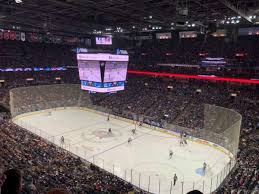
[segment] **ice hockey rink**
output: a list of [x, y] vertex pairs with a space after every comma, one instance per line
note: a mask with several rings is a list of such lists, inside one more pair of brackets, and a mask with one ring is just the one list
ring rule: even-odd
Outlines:
[[[13, 119], [15, 123], [41, 136], [71, 152], [126, 180], [143, 189], [152, 193], [171, 194], [178, 194], [185, 193], [193, 189], [198, 189], [206, 193], [210, 193], [218, 187], [227, 174], [227, 168], [230, 158], [227, 153], [208, 145], [202, 144], [195, 141], [189, 141], [184, 147], [179, 145], [179, 137], [173, 134], [166, 133], [146, 127], [140, 127], [136, 126], [136, 135], [132, 134], [131, 130], [135, 128], [134, 122], [129, 120], [124, 120], [110, 116], [110, 120], [107, 122], [107, 114], [87, 109], [77, 108], [67, 108], [65, 109], [56, 109], [23, 114]], [[202, 167], [205, 161], [208, 165], [206, 173], [203, 172]], [[173, 183], [173, 179], [175, 173], [178, 178], [174, 187]], [[169, 160], [169, 150], [173, 151], [173, 157]], [[61, 136], [63, 136], [65, 143], [60, 143]], [[130, 136], [134, 140], [130, 143], [127, 142]], [[108, 128], [112, 128], [112, 134], [108, 133]], [[220, 172], [225, 168], [225, 174]]]

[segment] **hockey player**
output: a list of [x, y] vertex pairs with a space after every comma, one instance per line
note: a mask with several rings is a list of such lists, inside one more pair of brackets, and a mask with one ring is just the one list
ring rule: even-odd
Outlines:
[[108, 130], [109, 135], [110, 134], [112, 133], [112, 129], [110, 127]]
[[183, 140], [182, 138], [184, 144], [187, 145], [187, 142], [186, 137], [183, 136]]
[[65, 137], [61, 136], [61, 144], [64, 144], [64, 138]]
[[128, 138], [128, 143], [129, 145], [132, 141], [132, 138], [130, 138], [132, 137]]
[[174, 181], [174, 186], [175, 186], [178, 179], [177, 175], [175, 174], [174, 173], [173, 183]]
[[109, 114], [107, 117], [107, 123], [110, 119]]
[[141, 120], [139, 123], [139, 127], [142, 127], [143, 126], [143, 122]]
[[184, 132], [182, 130], [180, 134], [180, 139], [184, 138], [183, 137]]
[[183, 138], [180, 138], [180, 147], [185, 145], [184, 144]]
[[205, 175], [207, 167], [207, 163], [205, 161], [203, 164], [203, 169], [204, 175]]
[[169, 159], [171, 159], [173, 155], [173, 151], [171, 150], [169, 150]]
[[132, 134], [135, 135], [136, 135], [136, 129], [132, 129]]

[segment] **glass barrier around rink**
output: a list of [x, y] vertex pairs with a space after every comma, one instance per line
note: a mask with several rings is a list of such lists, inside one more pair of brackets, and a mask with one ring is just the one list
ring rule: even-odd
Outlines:
[[15, 88], [10, 90], [10, 108], [12, 117], [25, 113], [42, 110], [60, 107], [85, 107], [92, 102], [90, 102], [90, 95], [80, 89], [80, 85], [76, 84], [58, 84], [54, 85], [45, 85], [25, 87]]
[[[110, 162], [105, 161], [105, 160], [98, 156], [93, 156], [89, 158], [86, 150], [79, 147], [80, 146], [73, 145], [71, 140], [67, 138], [63, 141], [61, 141], [61, 136], [54, 136], [49, 134], [44, 131], [33, 126], [23, 121], [19, 120], [14, 122], [18, 125], [22, 127], [26, 130], [36, 135], [37, 135], [48, 142], [60, 147], [62, 149], [68, 152], [76, 157], [80, 157], [84, 162], [91, 163], [108, 172], [112, 174], [125, 181], [132, 183], [137, 188], [141, 189], [142, 188], [138, 187], [140, 185], [141, 177], [137, 180], [137, 175], [140, 175], [135, 170], [131, 169], [125, 169], [121, 168], [120, 164], [114, 164]], [[138, 180], [138, 185], [137, 183]]]
[[124, 167], [119, 163], [113, 163], [105, 160], [101, 157], [97, 155], [93, 156], [89, 158], [87, 155], [86, 150], [82, 149], [82, 148], [72, 144], [71, 140], [67, 139], [62, 143], [60, 136], [54, 136], [47, 133], [40, 129], [36, 128], [29, 124], [23, 121], [19, 120], [17, 124], [48, 141], [75, 155], [87, 161], [124, 180], [131, 183], [137, 187], [151, 193], [167, 194], [168, 193], [172, 194], [175, 193], [183, 194], [195, 189], [199, 190], [206, 194], [215, 191], [223, 181], [227, 175], [228, 175], [235, 164], [234, 158], [225, 166], [223, 170], [216, 174], [213, 173], [214, 170], [212, 166], [206, 172], [204, 176], [199, 180], [194, 182], [190, 182], [182, 180], [178, 180], [174, 186], [174, 182], [159, 174], [154, 173], [149, 171], [145, 172], [134, 169], [128, 169]]
[[[174, 131], [176, 133], [186, 132], [190, 138], [194, 137], [211, 142], [224, 148], [232, 153], [233, 157], [231, 157], [229, 162], [220, 172], [216, 171], [216, 168], [212, 166], [207, 169], [204, 175], [197, 181], [193, 182], [179, 179], [174, 186], [174, 181], [166, 178], [161, 175], [150, 172], [140, 172], [136, 169], [128, 169], [122, 166], [119, 163], [115, 164], [105, 160], [99, 156], [89, 157], [87, 150], [75, 145], [70, 139], [65, 139], [65, 141], [61, 143], [61, 136], [54, 136], [49, 134], [44, 131], [33, 126], [23, 121], [19, 120], [16, 123], [24, 128], [54, 144], [57, 145], [73, 154], [82, 158], [113, 174], [122, 179], [125, 180], [142, 189], [149, 192], [163, 194], [170, 193], [183, 194], [196, 188], [206, 194], [215, 191], [225, 179], [235, 165], [235, 158], [238, 146], [241, 121], [241, 116], [234, 111], [223, 108], [209, 105], [206, 110], [206, 122], [208, 122], [204, 129], [191, 129], [178, 126], [169, 123], [163, 122], [164, 128], [170, 131]], [[113, 115], [111, 110], [105, 108], [92, 105], [89, 105], [88, 108], [106, 115], [119, 119], [127, 119]], [[139, 116], [128, 111], [123, 113], [130, 119], [135, 120], [144, 120], [143, 115]], [[36, 105], [30, 105], [29, 109], [35, 111], [42, 106]], [[63, 103], [53, 101], [51, 106], [60, 107]], [[159, 129], [158, 127], [150, 125], [148, 126], [152, 129]], [[209, 109], [213, 113], [208, 113]], [[24, 111], [19, 110], [20, 113]], [[228, 114], [234, 114], [229, 116]]]
[[211, 193], [217, 189], [223, 181], [228, 174], [229, 174], [235, 163], [234, 159], [227, 164], [219, 173], [213, 174], [214, 169], [212, 168], [207, 170], [204, 176], [200, 180], [196, 181], [191, 181], [177, 180], [175, 186], [173, 180], [167, 178], [160, 174], [157, 174], [157, 172], [147, 171], [148, 172], [142, 171], [140, 172], [134, 168], [130, 169], [124, 167], [118, 163], [112, 163], [108, 161], [105, 161], [102, 157], [98, 156], [93, 156], [89, 161], [101, 168], [113, 174], [118, 177], [125, 180], [142, 189], [151, 193], [168, 194], [172, 194], [174, 193], [179, 194], [183, 194], [195, 189], [197, 189], [201, 191], [205, 194]]
[[[151, 128], [155, 128], [159, 126], [168, 130], [173, 131], [179, 134], [182, 132], [188, 133], [189, 137], [194, 137], [214, 143], [223, 147], [232, 153], [235, 158], [238, 148], [241, 123], [242, 118], [240, 114], [232, 110], [225, 108], [206, 104], [204, 107], [204, 129], [192, 129], [175, 125], [171, 123], [164, 122], [160, 123], [153, 122], [154, 125], [150, 124], [148, 124]], [[122, 111], [126, 118], [118, 117], [117, 118], [125, 119], [129, 119], [135, 121], [151, 120], [152, 118], [142, 115], [138, 115], [132, 112], [128, 111]], [[93, 105], [88, 105], [88, 108], [95, 110], [103, 114], [113, 114], [113, 111], [109, 109]]]
[[[87, 161], [116, 176], [131, 183], [137, 187], [141, 188], [154, 193], [157, 193], [155, 189], [159, 189], [157, 184], [157, 188], [154, 188], [154, 184], [155, 182], [159, 182], [157, 177], [152, 178], [150, 175], [149, 179], [142, 177], [141, 173], [140, 173], [133, 169], [125, 169], [120, 166], [120, 164], [114, 164], [105, 160], [98, 156], [94, 156], [90, 158], [88, 157], [87, 156], [86, 150], [84, 150], [79, 147], [72, 144], [70, 140], [66, 138], [64, 142], [61, 141], [61, 137], [51, 135], [47, 133], [42, 130], [35, 127], [23, 121], [20, 120], [15, 122], [20, 126], [21, 126], [30, 132], [37, 135], [51, 143], [52, 143], [71, 153], [76, 156], [78, 156], [83, 159], [87, 159]], [[146, 181], [149, 180], [149, 182]]]

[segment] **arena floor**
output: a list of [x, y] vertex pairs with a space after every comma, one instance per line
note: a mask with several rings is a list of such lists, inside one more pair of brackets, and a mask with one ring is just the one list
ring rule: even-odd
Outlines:
[[[194, 188], [209, 193], [215, 189], [223, 179], [222, 171], [229, 161], [229, 156], [221, 151], [210, 146], [191, 141], [184, 147], [180, 147], [178, 137], [145, 127], [137, 127], [137, 133], [134, 137], [131, 132], [134, 127], [133, 122], [129, 122], [117, 119], [111, 118], [108, 123], [106, 115], [100, 113], [87, 110], [72, 108], [67, 109], [61, 109], [44, 112], [37, 112], [21, 115], [14, 119], [15, 123], [23, 127], [48, 139], [58, 145], [86, 159], [126, 180], [143, 189], [148, 190], [153, 193], [169, 194], [171, 189], [173, 194], [177, 194], [186, 193]], [[203, 162], [208, 163], [208, 169], [204, 176], [202, 170]], [[175, 173], [178, 177], [175, 187], [171, 182]], [[169, 149], [174, 152], [172, 159], [169, 159]], [[65, 144], [61, 144], [60, 139], [64, 135]], [[112, 128], [112, 134], [107, 134], [108, 128]], [[127, 140], [130, 136], [133, 140], [129, 145]]]

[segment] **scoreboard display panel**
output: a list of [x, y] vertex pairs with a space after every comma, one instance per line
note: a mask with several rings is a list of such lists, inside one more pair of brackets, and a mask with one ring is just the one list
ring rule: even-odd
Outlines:
[[129, 57], [128, 55], [119, 55], [103, 53], [90, 54], [88, 53], [78, 53], [77, 56], [78, 63], [79, 75], [81, 82], [81, 90], [87, 90], [91, 92], [100, 92], [104, 93], [109, 92], [114, 92], [124, 90], [126, 77], [127, 73], [127, 69]]
[[125, 81], [126, 80], [127, 68], [128, 63], [126, 62], [113, 62], [107, 61], [105, 66], [104, 81], [105, 82], [123, 81]]
[[101, 82], [101, 77], [100, 68], [96, 68], [99, 66], [99, 61], [79, 61], [78, 64], [79, 74], [80, 80], [85, 80], [92, 81]]

